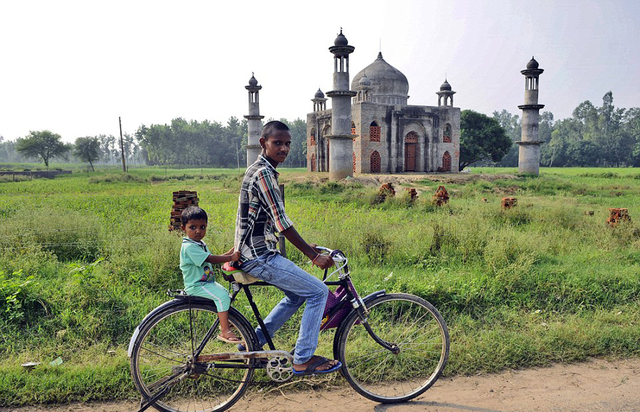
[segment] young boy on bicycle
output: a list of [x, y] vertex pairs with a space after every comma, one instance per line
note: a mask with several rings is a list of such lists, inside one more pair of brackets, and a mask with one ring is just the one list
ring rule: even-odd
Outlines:
[[[254, 163], [247, 168], [241, 187], [236, 225], [235, 250], [241, 252], [240, 269], [281, 289], [286, 295], [273, 309], [264, 321], [269, 334], [273, 335], [297, 310], [306, 301], [294, 354], [293, 364], [294, 374], [299, 375], [334, 372], [341, 367], [340, 362], [315, 355], [323, 312], [327, 300], [328, 288], [322, 281], [306, 272], [278, 253], [276, 231], [283, 235], [318, 267], [325, 269], [334, 265], [331, 257], [320, 254], [300, 236], [285, 213], [283, 200], [278, 189], [278, 173], [275, 168], [285, 160], [290, 150], [291, 138], [288, 126], [278, 121], [265, 123], [260, 140], [262, 153]], [[260, 347], [267, 343], [264, 333], [259, 326], [256, 330]]]
[[223, 255], [212, 255], [202, 239], [206, 236], [208, 217], [204, 210], [195, 206], [190, 206], [181, 213], [181, 226], [186, 235], [183, 239], [180, 254], [180, 266], [183, 276], [185, 290], [187, 294], [208, 298], [214, 301], [217, 309], [221, 331], [217, 339], [229, 343], [240, 343], [241, 341], [230, 328], [228, 320], [228, 311], [230, 304], [230, 298], [228, 292], [223, 286], [216, 282], [211, 265], [225, 262], [238, 261], [240, 257], [240, 253], [232, 249]]

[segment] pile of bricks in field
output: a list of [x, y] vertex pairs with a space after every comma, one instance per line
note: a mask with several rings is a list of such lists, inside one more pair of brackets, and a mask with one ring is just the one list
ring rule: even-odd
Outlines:
[[181, 215], [183, 210], [190, 206], [198, 206], [198, 199], [196, 191], [178, 191], [173, 193], [173, 198], [174, 204], [171, 213], [169, 230], [181, 230]]
[[406, 189], [410, 197], [410, 201], [411, 203], [415, 202], [418, 197], [418, 193], [417, 193], [416, 189], [412, 188], [408, 188]]
[[449, 194], [444, 186], [439, 186], [436, 191], [433, 197], [433, 203], [437, 206], [441, 206], [444, 204], [448, 203], [449, 198]]
[[381, 203], [385, 202], [386, 198], [389, 197], [394, 197], [395, 195], [395, 189], [392, 184], [393, 183], [384, 183], [380, 188], [377, 197], [377, 203]]
[[609, 208], [610, 215], [606, 222], [613, 227], [617, 226], [621, 222], [630, 222], [631, 220], [630, 216], [629, 216], [627, 208]]
[[501, 205], [503, 210], [509, 209], [517, 205], [517, 198], [513, 197], [504, 197], [503, 199], [502, 197]]

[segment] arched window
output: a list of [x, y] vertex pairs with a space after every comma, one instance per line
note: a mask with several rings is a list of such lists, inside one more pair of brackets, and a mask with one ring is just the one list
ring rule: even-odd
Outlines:
[[354, 123], [355, 122], [351, 122], [351, 135], [356, 135], [356, 127]]
[[370, 163], [370, 167], [371, 173], [380, 173], [381, 171], [381, 158], [380, 154], [376, 151], [374, 151], [371, 155]]
[[353, 169], [354, 174], [356, 171], [356, 157], [355, 152], [352, 152]]
[[311, 156], [311, 172], [315, 172], [317, 170], [316, 167], [316, 156], [314, 152]]
[[369, 135], [370, 133], [370, 141], [380, 142], [381, 129], [377, 124], [375, 121], [371, 123], [370, 128]]
[[315, 146], [316, 144], [316, 134], [315, 129], [314, 127], [311, 131], [310, 138], [310, 144], [311, 146]]
[[451, 156], [448, 151], [445, 151], [444, 155], [443, 153], [442, 164], [442, 170], [446, 172], [452, 171], [451, 170]]
[[443, 134], [443, 142], [446, 143], [450, 143], [452, 142], [451, 133], [451, 125], [447, 123], [445, 126]]

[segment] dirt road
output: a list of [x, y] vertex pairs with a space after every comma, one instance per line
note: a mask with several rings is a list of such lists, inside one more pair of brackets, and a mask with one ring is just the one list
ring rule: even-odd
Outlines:
[[[382, 405], [365, 399], [349, 388], [337, 390], [310, 390], [306, 392], [288, 391], [286, 387], [266, 394], [257, 393], [253, 388], [230, 412], [262, 412], [267, 411], [290, 412], [342, 411], [355, 412], [512, 412], [529, 411], [550, 412], [593, 412], [597, 411], [618, 412], [640, 411], [640, 359], [612, 362], [598, 360], [577, 364], [505, 372], [497, 374], [442, 379], [421, 397], [409, 403], [392, 405]], [[116, 412], [137, 410], [136, 404], [129, 402], [117, 403], [79, 404], [50, 407], [12, 408], [0, 408], [2, 412], [24, 412], [31, 411], [64, 412]]]

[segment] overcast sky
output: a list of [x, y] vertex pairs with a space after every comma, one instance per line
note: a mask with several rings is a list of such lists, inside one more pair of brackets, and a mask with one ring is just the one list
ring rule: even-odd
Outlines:
[[496, 109], [521, 114], [517, 106], [523, 104], [524, 78], [520, 72], [533, 55], [545, 71], [540, 78], [540, 103], [558, 119], [569, 117], [578, 104], [589, 99], [598, 107], [605, 92], [613, 91], [614, 105], [627, 108], [640, 106], [640, 1], [630, 0], [511, 0], [419, 0], [227, 1], [70, 1], [0, 0], [0, 136], [10, 140], [27, 135], [31, 130], [51, 130], [72, 143], [77, 137], [119, 133], [117, 117], [121, 116], [124, 133], [133, 133], [141, 125], [169, 123], [174, 117], [222, 122], [248, 114], [246, 87], [253, 71], [263, 88], [260, 92], [261, 114], [268, 118], [305, 119], [312, 106], [311, 99], [319, 87], [325, 92], [332, 89], [333, 58], [328, 49], [341, 29], [355, 50], [350, 59], [351, 78], [375, 59], [380, 49], [386, 61], [404, 73], [409, 81], [410, 105], [437, 105], [436, 92], [446, 77], [456, 92], [453, 105], [491, 115]]

